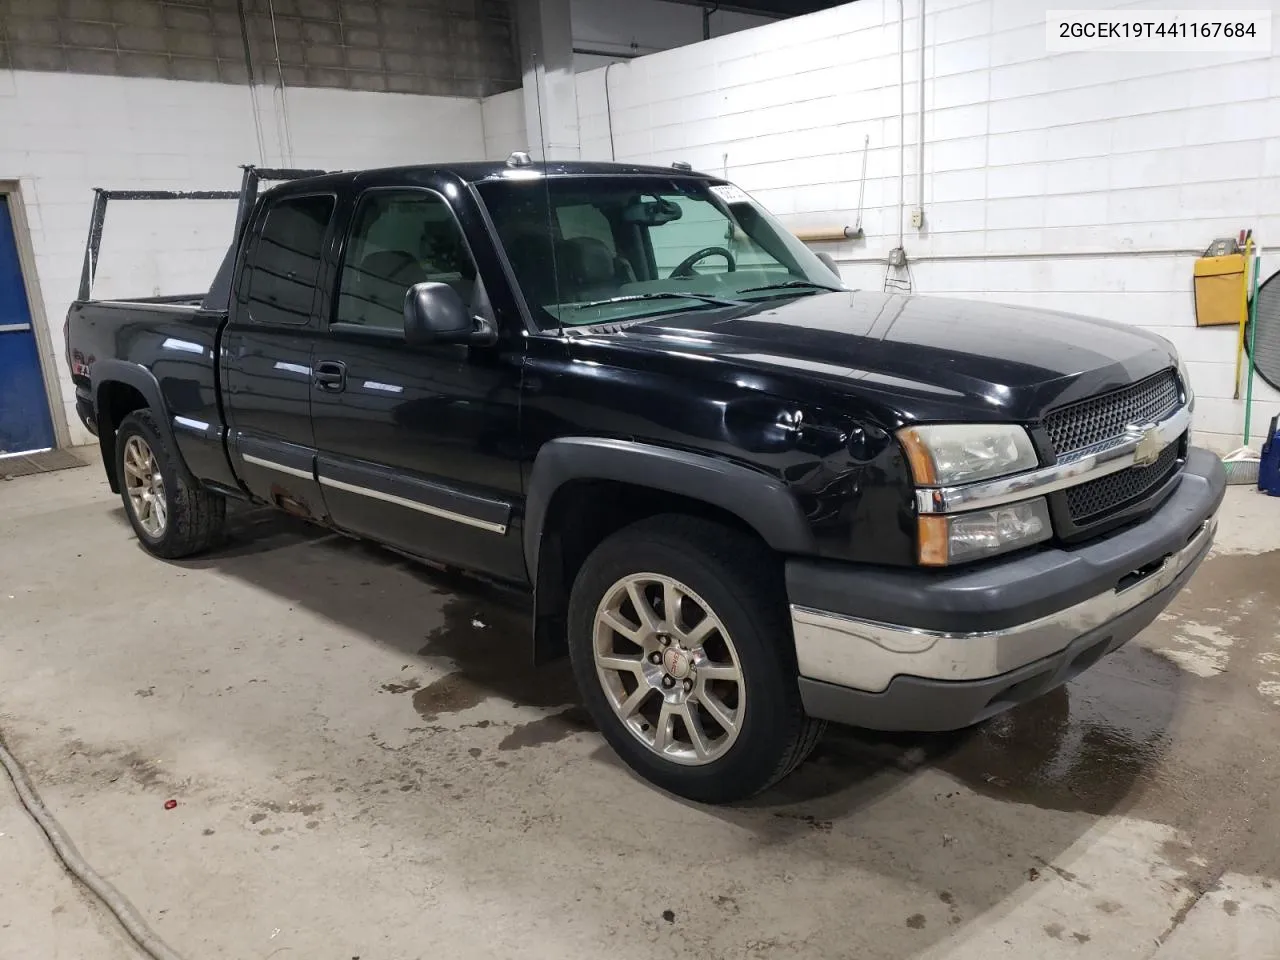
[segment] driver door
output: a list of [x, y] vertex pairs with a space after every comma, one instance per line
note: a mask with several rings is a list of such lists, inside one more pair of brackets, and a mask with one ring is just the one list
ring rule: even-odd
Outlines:
[[525, 577], [523, 553], [512, 519], [520, 495], [519, 442], [520, 343], [504, 339], [493, 345], [443, 344], [411, 347], [404, 339], [403, 306], [407, 290], [418, 282], [442, 282], [454, 287], [473, 313], [488, 313], [487, 298], [467, 241], [443, 192], [431, 188], [369, 188], [358, 198], [338, 269], [335, 293], [325, 327], [315, 345], [312, 405], [318, 476], [331, 520], [337, 527], [422, 557], [513, 580]]

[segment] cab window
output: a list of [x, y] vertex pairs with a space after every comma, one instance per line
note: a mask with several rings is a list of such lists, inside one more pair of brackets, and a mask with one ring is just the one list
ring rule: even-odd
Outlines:
[[349, 237], [339, 283], [334, 322], [390, 330], [402, 330], [404, 297], [409, 288], [420, 282], [442, 282], [456, 289], [465, 304], [473, 305], [477, 272], [458, 224], [443, 197], [423, 191], [377, 191], [366, 194], [358, 206]]

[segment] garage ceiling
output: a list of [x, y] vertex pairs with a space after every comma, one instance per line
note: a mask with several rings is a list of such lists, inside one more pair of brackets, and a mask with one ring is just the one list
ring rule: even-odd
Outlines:
[[675, 2], [698, 6], [707, 9], [716, 9], [728, 12], [751, 13], [782, 18], [807, 14], [841, 5], [850, 0], [730, 0], [718, 4], [711, 0], [669, 0]]

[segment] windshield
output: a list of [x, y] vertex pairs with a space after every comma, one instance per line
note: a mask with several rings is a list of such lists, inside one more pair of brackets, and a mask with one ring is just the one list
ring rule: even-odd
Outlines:
[[612, 322], [683, 310], [720, 308], [772, 298], [801, 296], [842, 288], [839, 279], [797, 239], [737, 187], [695, 179], [619, 175], [509, 179], [484, 182], [477, 187], [535, 320], [542, 328]]

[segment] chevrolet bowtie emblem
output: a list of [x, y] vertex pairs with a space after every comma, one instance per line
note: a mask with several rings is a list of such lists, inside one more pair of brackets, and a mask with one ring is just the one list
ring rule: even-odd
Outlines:
[[1134, 464], [1138, 466], [1146, 466], [1155, 462], [1165, 446], [1158, 426], [1154, 425], [1134, 426], [1129, 427], [1130, 434], [1136, 437], [1138, 442], [1133, 454]]

